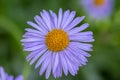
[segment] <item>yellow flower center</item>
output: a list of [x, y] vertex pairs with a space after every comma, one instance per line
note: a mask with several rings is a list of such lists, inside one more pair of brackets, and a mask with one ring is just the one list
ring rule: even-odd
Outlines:
[[104, 0], [94, 0], [94, 4], [97, 6], [100, 6], [104, 4]]
[[67, 47], [69, 43], [69, 39], [67, 33], [64, 31], [60, 29], [53, 29], [53, 30], [49, 32], [46, 36], [46, 44], [49, 50], [56, 52], [63, 50]]

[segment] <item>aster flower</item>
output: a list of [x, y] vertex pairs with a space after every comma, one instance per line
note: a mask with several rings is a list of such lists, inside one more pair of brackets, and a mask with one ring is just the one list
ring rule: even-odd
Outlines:
[[95, 19], [99, 19], [106, 18], [109, 16], [110, 16], [111, 13], [113, 9], [113, 3], [114, 5], [113, 1], [115, 0], [81, 0], [81, 2], [85, 10], [88, 14], [89, 16]]
[[0, 67], [0, 80], [23, 80], [23, 76], [21, 75], [20, 75], [15, 78], [11, 75], [9, 75], [4, 71], [3, 67]]
[[30, 63], [31, 65], [36, 62], [35, 67], [36, 68], [40, 67], [40, 69], [39, 74], [41, 75], [45, 72], [46, 79], [48, 79], [51, 73], [52, 73], [55, 78], [61, 77], [63, 72], [67, 77], [69, 71], [71, 75], [73, 75], [77, 74], [77, 72], [80, 66], [85, 65], [87, 61], [86, 57], [88, 57], [91, 55], [85, 51], [92, 51], [91, 46], [92, 48], [92, 45], [84, 42], [93, 42], [94, 40], [92, 35], [94, 34], [90, 31], [85, 32], [81, 32], [89, 26], [88, 22], [78, 27], [76, 27], [84, 18], [84, 16], [74, 18], [76, 13], [75, 11], [66, 10], [64, 13], [61, 8], [58, 13], [58, 17], [53, 11], [50, 10], [49, 12], [45, 10], [44, 9], [41, 13], [40, 11], [40, 16], [38, 15], [37, 14], [34, 18], [36, 23], [29, 21], [27, 23], [34, 28], [28, 28], [24, 30], [28, 31], [23, 35], [23, 39], [21, 41], [25, 51], [27, 51], [32, 52], [27, 56], [26, 60], [31, 62]]

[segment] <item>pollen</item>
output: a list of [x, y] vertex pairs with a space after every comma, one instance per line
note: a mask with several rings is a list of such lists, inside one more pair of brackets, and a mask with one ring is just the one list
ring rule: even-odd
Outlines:
[[52, 31], [48, 32], [48, 34], [46, 36], [46, 44], [49, 50], [56, 52], [64, 50], [69, 44], [69, 38], [67, 32], [63, 31], [65, 30], [57, 29], [53, 29]]
[[102, 6], [104, 4], [105, 0], [94, 0], [94, 4], [97, 6]]

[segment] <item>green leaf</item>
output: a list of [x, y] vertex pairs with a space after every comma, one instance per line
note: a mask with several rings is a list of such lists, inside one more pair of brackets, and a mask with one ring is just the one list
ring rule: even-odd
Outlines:
[[22, 35], [22, 31], [18, 28], [20, 27], [18, 26], [13, 22], [9, 19], [7, 17], [3, 16], [0, 15], [0, 28], [3, 29], [9, 33], [10, 33], [10, 35], [14, 37], [14, 38], [17, 42], [17, 45], [21, 48], [20, 40]]

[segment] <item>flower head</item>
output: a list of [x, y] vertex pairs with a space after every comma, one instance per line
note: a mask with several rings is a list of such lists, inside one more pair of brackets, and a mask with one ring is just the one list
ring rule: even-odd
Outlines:
[[90, 31], [85, 32], [81, 32], [89, 26], [88, 23], [86, 23], [78, 27], [76, 27], [84, 18], [84, 16], [74, 18], [76, 12], [67, 10], [64, 13], [61, 8], [58, 13], [58, 17], [53, 11], [50, 10], [49, 12], [44, 10], [41, 13], [40, 11], [40, 16], [38, 15], [37, 14], [34, 18], [36, 23], [30, 21], [26, 22], [35, 29], [30, 28], [24, 29], [27, 31], [23, 36], [24, 39], [21, 40], [25, 51], [30, 51], [31, 53], [26, 57], [27, 61], [30, 61], [30, 64], [37, 62], [35, 65], [35, 68], [41, 67], [40, 70], [39, 74], [42, 75], [45, 71], [46, 73], [46, 79], [48, 79], [51, 73], [52, 73], [55, 78], [61, 77], [63, 72], [66, 75], [68, 75], [68, 71], [69, 72], [73, 75], [77, 74], [77, 72], [80, 66], [85, 65], [87, 61], [86, 57], [88, 57], [91, 55], [85, 51], [92, 51], [91, 46], [92, 48], [92, 45], [84, 42], [93, 42], [94, 40], [92, 35], [94, 34]]
[[23, 76], [21, 75], [20, 75], [15, 78], [11, 75], [8, 75], [1, 66], [0, 69], [0, 80], [23, 80]]
[[86, 12], [87, 12], [89, 16], [95, 19], [108, 18], [106, 17], [110, 16], [111, 13], [113, 9], [113, 3], [114, 5], [113, 1], [115, 0], [81, 0], [83, 6]]

